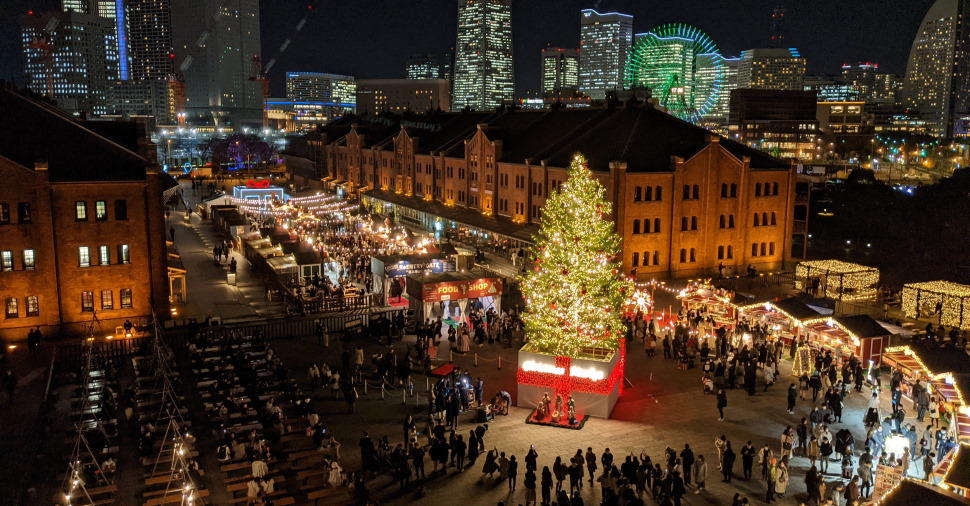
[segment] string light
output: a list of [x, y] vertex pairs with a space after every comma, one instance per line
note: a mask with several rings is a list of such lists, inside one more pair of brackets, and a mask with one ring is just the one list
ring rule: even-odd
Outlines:
[[926, 282], [904, 284], [902, 292], [902, 308], [907, 317], [914, 318], [935, 314], [937, 305], [940, 305], [940, 324], [970, 330], [970, 286], [941, 280]]

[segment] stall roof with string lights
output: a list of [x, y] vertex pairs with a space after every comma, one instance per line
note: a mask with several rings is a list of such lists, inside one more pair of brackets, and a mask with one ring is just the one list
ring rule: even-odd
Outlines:
[[912, 318], [918, 318], [928, 316], [939, 316], [939, 324], [966, 329], [970, 329], [970, 286], [946, 281], [934, 281], [905, 284], [902, 291], [902, 307], [906, 316]]
[[819, 290], [826, 296], [838, 300], [861, 300], [873, 298], [877, 295], [877, 286], [880, 275], [879, 270], [873, 267], [832, 259], [824, 260], [804, 261], [797, 264], [795, 271], [795, 288], [801, 290], [808, 290], [808, 280], [815, 278], [820, 280]]
[[970, 392], [970, 364], [965, 353], [954, 350], [932, 349], [920, 346], [898, 346], [884, 350], [883, 364], [899, 369], [911, 382], [917, 379], [929, 382], [948, 404], [955, 408], [958, 440], [964, 442], [970, 442], [970, 408], [967, 404], [964, 392]]
[[804, 325], [810, 340], [846, 355], [852, 355], [862, 360], [865, 365], [870, 360], [878, 365], [883, 358], [885, 349], [893, 333], [867, 314], [856, 315], [832, 317], [823, 317], [805, 321]]
[[881, 506], [911, 506], [915, 504], [932, 504], [936, 506], [961, 506], [970, 504], [968, 500], [953, 492], [909, 478], [905, 478], [894, 487], [875, 503]]
[[970, 447], [966, 443], [962, 443], [957, 446], [955, 450], [947, 455], [934, 472], [934, 474], [941, 475], [941, 482], [955, 489], [954, 491], [965, 497], [970, 497]]

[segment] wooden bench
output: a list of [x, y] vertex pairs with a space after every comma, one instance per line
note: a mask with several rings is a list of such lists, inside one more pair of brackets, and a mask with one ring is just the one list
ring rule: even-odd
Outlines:
[[[172, 503], [182, 503], [182, 494], [180, 490], [173, 494], [170, 494], [152, 498], [144, 502], [144, 506], [153, 506]], [[196, 496], [204, 498], [209, 496], [209, 493], [207, 489], [196, 490]]]
[[308, 501], [313, 501], [313, 504], [318, 504], [321, 499], [328, 499], [327, 503], [332, 504], [336, 504], [331, 501], [342, 497], [349, 501], [351, 497], [348, 489], [344, 487], [332, 487], [330, 488], [324, 488], [307, 492], [307, 497]]
[[111, 485], [101, 486], [103, 487], [92, 488], [86, 489], [87, 494], [93, 497], [100, 495], [107, 494], [112, 494], [117, 493], [118, 489], [116, 485], [112, 484]]
[[[246, 474], [233, 477], [226, 477], [224, 480], [224, 484], [228, 486], [228, 485], [237, 483], [241, 481], [246, 482], [253, 478], [251, 474]], [[282, 475], [279, 470], [273, 470], [263, 477], [265, 478], [272, 478], [278, 482], [285, 479]]]
[[321, 467], [316, 469], [307, 469], [297, 472], [297, 478], [301, 484], [310, 479], [315, 477], [322, 476], [329, 474], [330, 470], [331, 469], [327, 468]]
[[[234, 498], [237, 492], [244, 492], [243, 497], [248, 490], [248, 481], [243, 481], [245, 482], [234, 483], [227, 486], [226, 489]], [[267, 497], [272, 497], [282, 495], [285, 493], [285, 486], [281, 487], [281, 485], [285, 485], [285, 478], [280, 477], [279, 479], [274, 478], [274, 492]]]

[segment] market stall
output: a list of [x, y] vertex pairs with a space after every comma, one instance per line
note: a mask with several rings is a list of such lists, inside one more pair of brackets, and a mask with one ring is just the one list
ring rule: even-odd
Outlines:
[[964, 443], [961, 443], [941, 461], [937, 468], [934, 470], [934, 474], [940, 477], [940, 481], [951, 488], [951, 490], [965, 498], [970, 499], [970, 446]]
[[299, 267], [293, 255], [285, 255], [281, 256], [277, 256], [266, 259], [266, 264], [281, 282], [285, 283], [294, 280], [299, 274]]
[[733, 329], [737, 322], [739, 305], [751, 302], [735, 295], [733, 291], [722, 288], [717, 288], [706, 282], [692, 282], [677, 295], [682, 307], [689, 311], [702, 311], [707, 315], [713, 318], [716, 327], [724, 327], [729, 330]]
[[787, 298], [776, 301], [768, 301], [745, 305], [740, 307], [740, 316], [746, 320], [768, 326], [773, 337], [781, 340], [787, 345], [802, 335], [804, 322], [818, 318], [822, 315], [796, 298]]
[[822, 317], [804, 322], [804, 329], [809, 345], [818, 350], [831, 351], [838, 360], [846, 360], [853, 356], [860, 360], [863, 365], [873, 364], [877, 366], [881, 363], [884, 349], [889, 346], [892, 333], [868, 315], [850, 315], [852, 316]]
[[946, 281], [930, 281], [932, 282], [911, 283], [904, 285], [902, 292], [902, 307], [907, 317], [919, 319], [924, 318], [938, 318], [938, 322], [942, 325], [956, 327], [963, 329], [970, 329], [970, 286]]
[[878, 295], [879, 270], [872, 267], [836, 260], [817, 260], [798, 263], [795, 270], [795, 288], [804, 291], [817, 297], [822, 296], [844, 301], [873, 299]]
[[449, 318], [460, 321], [468, 314], [469, 307], [485, 310], [493, 308], [497, 314], [501, 312], [501, 297], [504, 285], [502, 279], [497, 277], [486, 277], [470, 272], [452, 272], [406, 277], [406, 289], [411, 301], [411, 306], [418, 321], [423, 321], [427, 318], [441, 317], [445, 319]]
[[437, 254], [379, 255], [371, 257], [371, 269], [374, 291], [384, 294], [386, 303], [399, 302], [405, 292], [406, 284], [406, 277], [410, 275], [419, 275], [436, 274], [455, 271], [455, 265], [454, 260], [444, 253], [435, 253]]
[[964, 392], [970, 392], [970, 365], [965, 352], [949, 349], [932, 349], [921, 346], [898, 346], [885, 349], [882, 357], [883, 365], [893, 367], [902, 373], [905, 387], [904, 394], [918, 380], [930, 386], [931, 392], [941, 397], [943, 408], [948, 417], [956, 417], [956, 423], [950, 426], [956, 429], [955, 434], [960, 442], [970, 442], [970, 408], [967, 404]]

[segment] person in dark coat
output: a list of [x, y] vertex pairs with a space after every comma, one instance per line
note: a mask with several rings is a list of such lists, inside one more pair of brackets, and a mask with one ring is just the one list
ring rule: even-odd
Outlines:
[[552, 484], [552, 474], [548, 466], [544, 466], [540, 477], [541, 499], [543, 506], [550, 506]]
[[725, 392], [723, 389], [719, 389], [716, 395], [716, 404], [719, 415], [718, 421], [724, 421], [724, 409], [727, 405], [727, 397]]
[[723, 482], [729, 483], [732, 481], [733, 475], [733, 466], [736, 459], [736, 455], [731, 446], [730, 441], [727, 441], [724, 452], [723, 457], [722, 471], [724, 478]]
[[695, 460], [693, 451], [690, 448], [689, 444], [684, 444], [684, 450], [681, 451], [680, 455], [683, 468], [683, 485], [689, 486], [691, 481], [692, 469]]

